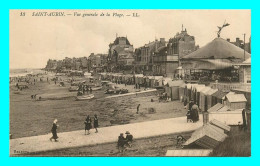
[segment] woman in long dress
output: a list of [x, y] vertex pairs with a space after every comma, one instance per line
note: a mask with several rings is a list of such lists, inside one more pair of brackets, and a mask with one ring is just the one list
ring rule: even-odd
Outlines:
[[57, 129], [58, 125], [57, 124], [58, 120], [56, 118], [53, 123], [52, 130], [51, 128], [52, 136], [50, 139], [51, 142], [53, 138], [54, 139], [56, 143], [58, 138], [57, 133]]
[[88, 115], [84, 123], [85, 123], [85, 136], [86, 134], [86, 130], [88, 130], [88, 136], [90, 134], [89, 130], [91, 129], [91, 123], [92, 121], [90, 117], [88, 116], [90, 115]]

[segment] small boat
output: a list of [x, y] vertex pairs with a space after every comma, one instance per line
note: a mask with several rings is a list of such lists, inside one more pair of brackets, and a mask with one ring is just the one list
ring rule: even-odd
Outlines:
[[89, 100], [95, 97], [93, 96], [95, 95], [91, 94], [90, 95], [76, 96], [76, 100]]
[[70, 92], [77, 91], [78, 91], [78, 86], [71, 86], [69, 89]]
[[102, 88], [102, 86], [98, 86], [96, 87], [92, 87], [93, 92], [94, 91], [103, 89]]

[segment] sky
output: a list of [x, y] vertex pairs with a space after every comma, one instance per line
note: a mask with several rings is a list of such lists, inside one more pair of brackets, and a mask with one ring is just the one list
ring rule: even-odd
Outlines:
[[[159, 38], [165, 38], [166, 41], [173, 37], [182, 30], [182, 26], [187, 29], [188, 34], [195, 37], [195, 43], [201, 47], [212, 41], [217, 36], [218, 26], [222, 26], [225, 21], [231, 25], [224, 28], [220, 36], [225, 39], [230, 38], [233, 42], [238, 37], [243, 40], [243, 34], [246, 33], [246, 42], [248, 42], [251, 32], [251, 10], [10, 10], [10, 35], [10, 56], [10, 68], [44, 68], [48, 59], [55, 59], [59, 60], [68, 57], [87, 57], [92, 53], [108, 53], [109, 43], [113, 42], [117, 36], [126, 36], [135, 49]], [[65, 16], [32, 16], [37, 14], [37, 12], [48, 12], [49, 15], [52, 12], [64, 12]], [[133, 13], [137, 13], [139, 17], [133, 17]], [[25, 16], [20, 16], [21, 12], [25, 12]], [[99, 16], [88, 16], [95, 13]], [[74, 15], [76, 11], [79, 15]], [[103, 12], [105, 16], [100, 16]], [[111, 16], [106, 16], [107, 13]]]

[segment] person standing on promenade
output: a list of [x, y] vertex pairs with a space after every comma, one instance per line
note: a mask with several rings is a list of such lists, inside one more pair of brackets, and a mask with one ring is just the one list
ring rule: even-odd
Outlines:
[[98, 129], [97, 131], [98, 125], [98, 118], [96, 114], [94, 116], [94, 127], [96, 130], [95, 134], [96, 133], [98, 133]]
[[56, 143], [58, 138], [57, 133], [57, 129], [58, 125], [57, 124], [58, 120], [56, 118], [53, 123], [52, 130], [51, 128], [52, 136], [50, 139], [51, 142], [53, 138], [54, 139]]
[[85, 136], [86, 134], [86, 130], [88, 130], [88, 136], [90, 134], [89, 130], [91, 129], [91, 122], [92, 122], [90, 117], [88, 116], [90, 115], [88, 115], [84, 123], [85, 123]]

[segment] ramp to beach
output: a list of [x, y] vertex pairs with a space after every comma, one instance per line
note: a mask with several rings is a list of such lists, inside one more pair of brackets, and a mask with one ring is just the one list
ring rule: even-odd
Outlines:
[[28, 154], [38, 152], [48, 151], [62, 149], [70, 148], [87, 146], [92, 145], [117, 142], [117, 139], [120, 133], [124, 133], [129, 130], [134, 137], [134, 139], [146, 138], [151, 137], [163, 135], [167, 135], [171, 134], [184, 132], [193, 131], [197, 129], [202, 126], [202, 117], [200, 117], [200, 121], [196, 123], [187, 123], [186, 117], [177, 117], [179, 118], [174, 118], [157, 120], [138, 123], [134, 123], [130, 124], [114, 126], [99, 128], [99, 133], [94, 133], [93, 128], [90, 135], [84, 135], [84, 130], [75, 131], [69, 132], [58, 133], [59, 138], [59, 142], [52, 142], [48, 139], [51, 137], [51, 133], [43, 135], [13, 139], [10, 140], [10, 156], [13, 156], [21, 154]]

